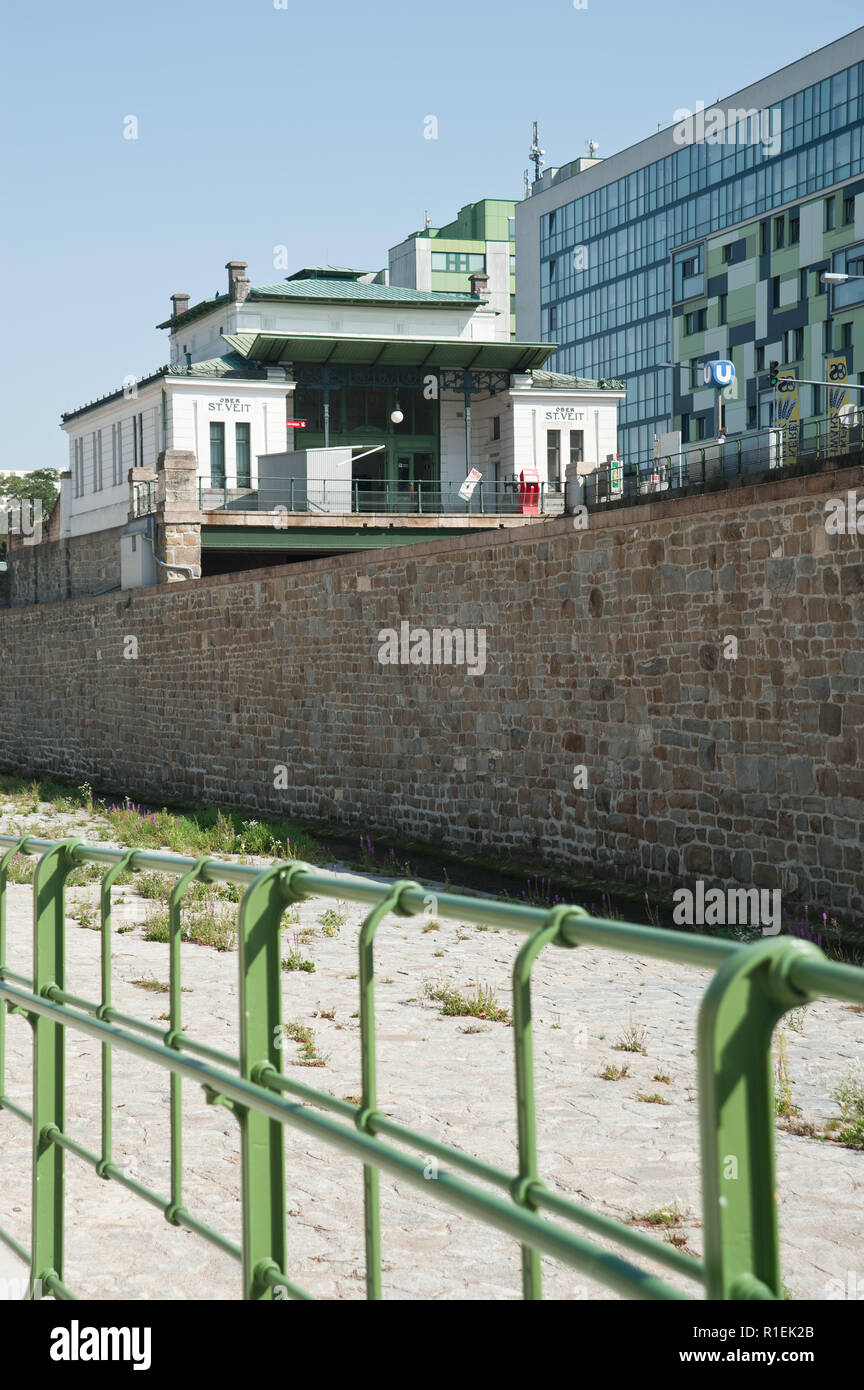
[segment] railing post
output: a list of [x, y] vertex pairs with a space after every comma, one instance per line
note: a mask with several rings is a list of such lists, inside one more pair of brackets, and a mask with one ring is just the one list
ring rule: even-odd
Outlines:
[[[554, 942], [560, 946], [570, 947], [571, 943], [561, 937], [561, 929], [565, 920], [572, 916], [589, 916], [584, 909], [562, 906], [551, 911], [545, 924], [532, 934], [520, 949], [513, 966], [513, 1018], [516, 1079], [519, 1178], [513, 1189], [514, 1201], [533, 1212], [537, 1209], [531, 1190], [543, 1187], [539, 1177], [536, 1130], [536, 1112], [531, 994], [531, 970], [538, 955], [547, 944]], [[540, 1300], [542, 1296], [541, 1256], [533, 1246], [521, 1245], [523, 1295], [526, 1300]]]
[[[7, 909], [7, 880], [9, 864], [25, 843], [28, 836], [23, 836], [14, 847], [7, 850], [0, 860], [0, 982], [4, 977], [6, 968], [6, 951], [7, 929], [6, 917]], [[5, 1027], [6, 1011], [4, 1006], [0, 1004], [0, 1110], [5, 1092]]]
[[[290, 869], [279, 865], [262, 873], [244, 893], [238, 917], [240, 1036], [240, 1076], [257, 1082], [263, 1069], [281, 1070], [282, 1025], [281, 1020], [281, 918], [290, 900]], [[241, 1129], [243, 1297], [248, 1300], [273, 1300], [273, 1289], [262, 1277], [262, 1271], [274, 1263], [282, 1275], [287, 1271], [284, 1125], [250, 1108], [237, 1111]]]
[[[101, 921], [101, 990], [100, 1007], [97, 1017], [106, 1018], [111, 1008], [112, 997], [111, 944], [111, 888], [121, 874], [133, 866], [137, 850], [131, 849], [120, 861], [107, 871], [102, 880], [100, 895]], [[113, 1162], [112, 1147], [112, 1050], [110, 1044], [103, 1044], [101, 1049], [102, 1061], [102, 1132], [101, 1159], [97, 1171], [100, 1177], [107, 1177], [106, 1168]]]
[[[424, 891], [418, 883], [408, 880], [400, 880], [392, 884], [388, 893], [370, 912], [361, 926], [359, 938], [359, 961], [362, 1104], [356, 1123], [361, 1132], [374, 1134], [374, 1118], [377, 1107], [377, 1076], [374, 989], [374, 937], [381, 922], [390, 913], [405, 916], [415, 915], [420, 909], [402, 907], [401, 898], [406, 889]], [[379, 1176], [378, 1168], [364, 1163], [364, 1210], [367, 1299], [377, 1301], [382, 1297]]]
[[774, 1026], [786, 1011], [813, 997], [794, 988], [789, 981], [790, 966], [803, 955], [821, 961], [821, 952], [810, 943], [787, 937], [744, 946], [721, 965], [703, 997], [698, 1021], [698, 1057], [706, 1290], [708, 1300], [782, 1299], [775, 1162], [775, 1114], [771, 1045]]
[[[48, 1018], [34, 1014], [30, 1021], [34, 1033], [32, 1131], [33, 1146], [30, 1299], [38, 1297], [37, 1290], [50, 1286], [51, 1280], [63, 1280], [64, 1257], [64, 1150], [53, 1141], [53, 1133], [65, 1129], [65, 1035], [63, 1026]], [[38, 860], [34, 877], [33, 993], [49, 999], [54, 988], [65, 988], [65, 880], [74, 867], [72, 852], [76, 840], [55, 845]]]

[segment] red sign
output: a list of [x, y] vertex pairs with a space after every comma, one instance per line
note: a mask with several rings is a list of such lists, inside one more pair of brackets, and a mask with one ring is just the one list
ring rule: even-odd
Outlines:
[[288, 428], [305, 429], [308, 423], [304, 420], [294, 420], [290, 419], [285, 422]]

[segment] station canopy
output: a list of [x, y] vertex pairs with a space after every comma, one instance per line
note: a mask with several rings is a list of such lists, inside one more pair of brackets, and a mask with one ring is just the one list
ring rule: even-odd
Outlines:
[[251, 363], [278, 364], [306, 363], [324, 365], [389, 366], [497, 370], [518, 373], [541, 367], [557, 349], [558, 344], [453, 339], [352, 337], [270, 332], [241, 332], [223, 337], [231, 348]]

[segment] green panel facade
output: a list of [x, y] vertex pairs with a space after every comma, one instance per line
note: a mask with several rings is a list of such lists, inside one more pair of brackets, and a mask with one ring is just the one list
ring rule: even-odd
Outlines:
[[[726, 399], [727, 427], [730, 433], [767, 428], [775, 423], [774, 393], [769, 380], [770, 361], [779, 361], [782, 372], [793, 372], [801, 382], [825, 382], [832, 359], [844, 359], [849, 382], [858, 382], [864, 366], [864, 235], [856, 235], [854, 192], [849, 185], [673, 252], [672, 360], [684, 365], [675, 373], [674, 424], [685, 442], [713, 438], [715, 423], [713, 391], [701, 389], [701, 364], [712, 357], [728, 358], [735, 363], [737, 381]], [[825, 420], [831, 407], [826, 386], [803, 384], [800, 389], [801, 421]], [[705, 274], [675, 280], [674, 267], [679, 258], [700, 254]], [[862, 276], [841, 286], [825, 286], [820, 279], [825, 271]], [[859, 391], [849, 391], [848, 403], [862, 403]], [[686, 298], [686, 288], [698, 291]]]

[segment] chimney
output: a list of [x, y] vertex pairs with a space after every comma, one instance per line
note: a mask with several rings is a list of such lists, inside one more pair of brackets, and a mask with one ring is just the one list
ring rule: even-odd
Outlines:
[[239, 260], [233, 260], [225, 264], [228, 271], [228, 297], [231, 302], [243, 302], [248, 294], [249, 282], [244, 273], [247, 268], [247, 263]]
[[173, 318], [185, 313], [189, 306], [190, 297], [188, 293], [176, 293], [171, 296], [173, 311]]
[[471, 295], [487, 302], [490, 298], [489, 281], [488, 274], [479, 272], [471, 275], [470, 279]]

